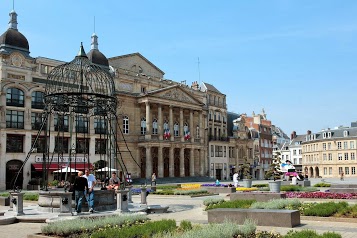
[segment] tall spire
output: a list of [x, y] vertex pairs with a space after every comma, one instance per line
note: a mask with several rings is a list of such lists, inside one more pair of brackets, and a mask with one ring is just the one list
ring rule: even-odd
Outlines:
[[16, 30], [17, 30], [17, 12], [16, 14], [15, 10], [13, 10], [9, 13], [10, 19], [9, 24], [9, 28]]
[[80, 49], [77, 55], [79, 57], [87, 57], [87, 56], [84, 50], [83, 44], [81, 41], [81, 44]]

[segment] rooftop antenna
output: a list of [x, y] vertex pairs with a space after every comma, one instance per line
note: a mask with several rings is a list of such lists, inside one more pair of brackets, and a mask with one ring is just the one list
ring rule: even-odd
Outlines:
[[14, 9], [14, 4], [15, 0], [13, 0], [13, 11]]
[[94, 34], [96, 32], [95, 25], [95, 15], [94, 18]]
[[200, 61], [198, 56], [198, 62], [197, 60], [198, 68], [198, 72], [199, 84], [200, 86]]

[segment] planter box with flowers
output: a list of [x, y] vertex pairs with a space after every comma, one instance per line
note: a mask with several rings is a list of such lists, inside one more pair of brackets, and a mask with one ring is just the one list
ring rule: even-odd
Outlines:
[[273, 179], [273, 181], [269, 181], [269, 184], [270, 192], [279, 193], [280, 193], [281, 181], [281, 177], [282, 173], [280, 168], [281, 162], [280, 153], [278, 152], [274, 157], [268, 171], [267, 172], [265, 176], [266, 179]]
[[243, 186], [247, 188], [251, 188], [252, 186], [252, 177], [250, 171], [250, 164], [247, 159], [247, 157], [245, 157], [245, 161], [241, 168], [242, 168], [242, 172], [244, 176], [243, 181]]

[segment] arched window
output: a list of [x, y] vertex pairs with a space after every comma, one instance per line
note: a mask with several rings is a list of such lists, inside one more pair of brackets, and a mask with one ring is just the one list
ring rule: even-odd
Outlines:
[[146, 119], [144, 116], [141, 120], [141, 134], [144, 135], [146, 134]]
[[163, 127], [164, 130], [168, 130], [169, 129], [169, 125], [167, 121], [168, 120], [165, 120], [163, 126]]
[[174, 136], [179, 136], [179, 124], [176, 122], [175, 121], [174, 128]]
[[156, 117], [154, 120], [153, 118], [152, 127], [152, 134], [156, 135], [157, 133], [158, 135], [158, 125]]
[[184, 134], [186, 134], [189, 130], [188, 124], [186, 123], [185, 122], [184, 126], [183, 130], [184, 128]]
[[22, 90], [15, 88], [9, 88], [8, 90], [7, 88], [6, 100], [6, 104], [7, 106], [11, 106], [24, 107], [24, 94]]
[[129, 120], [128, 116], [124, 116], [123, 119], [123, 134], [129, 134]]
[[36, 92], [32, 92], [32, 99], [31, 104], [32, 108], [38, 109], [42, 109], [44, 108], [44, 104], [43, 100], [44, 96], [44, 93], [39, 91], [34, 91]]

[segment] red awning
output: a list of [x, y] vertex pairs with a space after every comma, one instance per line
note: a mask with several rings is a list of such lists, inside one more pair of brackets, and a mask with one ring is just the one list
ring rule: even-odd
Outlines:
[[[71, 163], [70, 165], [69, 163], [69, 167], [74, 168], [72, 169], [83, 170], [88, 169], [88, 165], [92, 170], [93, 166], [90, 162], [90, 164], [86, 163], [75, 163], [77, 164]], [[67, 166], [67, 164], [66, 163], [62, 164], [54, 164], [52, 163], [48, 168], [48, 164], [45, 165], [47, 166], [49, 171], [54, 171], [60, 169]], [[42, 171], [43, 165], [42, 163], [32, 163], [32, 165], [35, 169], [37, 171]]]

